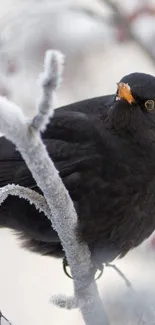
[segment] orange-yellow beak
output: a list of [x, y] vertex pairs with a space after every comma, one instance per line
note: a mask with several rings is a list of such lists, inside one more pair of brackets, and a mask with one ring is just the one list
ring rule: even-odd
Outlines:
[[132, 96], [131, 89], [129, 85], [122, 82], [121, 82], [117, 84], [118, 88], [118, 94], [117, 92], [118, 99], [123, 99], [125, 100], [130, 104], [134, 103], [135, 101], [134, 97]]

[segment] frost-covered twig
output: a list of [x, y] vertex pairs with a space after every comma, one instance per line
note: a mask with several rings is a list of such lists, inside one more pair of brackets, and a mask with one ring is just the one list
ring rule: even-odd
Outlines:
[[44, 71], [40, 76], [39, 80], [40, 88], [40, 93], [41, 91], [40, 97], [37, 102], [37, 109], [38, 113], [37, 114], [32, 121], [32, 127], [36, 129], [43, 131], [46, 127], [49, 121], [49, 118], [52, 117], [53, 113], [53, 109], [54, 91], [59, 87], [61, 80], [64, 59], [63, 55], [59, 52], [54, 50], [52, 54], [51, 55], [51, 51], [47, 51], [46, 54], [44, 65]]
[[0, 312], [0, 325], [2, 324], [1, 321], [3, 319], [10, 325], [12, 325], [10, 321], [3, 315], [1, 311]]
[[122, 271], [115, 265], [110, 263], [106, 263], [106, 266], [113, 268], [124, 281], [127, 286], [128, 287], [132, 288], [132, 284], [131, 283]]
[[[0, 96], [0, 130], [8, 139], [14, 143], [24, 159], [38, 185], [42, 191], [49, 207], [51, 211], [50, 218], [53, 226], [58, 233], [60, 239], [66, 254], [67, 260], [71, 268], [72, 275], [74, 279], [74, 284], [75, 300], [82, 313], [84, 320], [87, 325], [108, 325], [109, 323], [105, 313], [103, 305], [98, 292], [96, 284], [93, 278], [91, 261], [88, 246], [84, 243], [79, 243], [76, 237], [75, 231], [77, 223], [77, 215], [72, 201], [54, 165], [47, 152], [46, 148], [41, 139], [40, 132], [46, 124], [46, 123], [53, 114], [53, 107], [50, 108], [48, 100], [50, 96], [45, 95], [49, 84], [51, 85], [50, 90], [52, 93], [58, 83], [59, 77], [60, 67], [62, 63], [61, 56], [55, 51], [48, 51], [45, 61], [45, 72], [51, 69], [48, 75], [50, 80], [47, 83], [43, 81], [43, 98], [47, 98], [47, 110], [43, 103], [38, 105], [38, 113], [34, 119], [40, 121], [36, 124], [25, 117], [17, 106]], [[55, 68], [56, 75], [52, 76], [51, 63], [55, 63]], [[42, 114], [42, 107], [45, 108]], [[49, 65], [46, 65], [47, 61]]]
[[60, 295], [60, 294], [58, 295], [53, 295], [50, 300], [50, 302], [51, 302], [55, 305], [61, 307], [59, 308], [63, 308], [69, 310], [73, 309], [78, 308], [78, 305], [76, 299], [71, 296], [72, 297], [67, 297], [64, 295]]
[[41, 212], [45, 212], [44, 213], [48, 218], [50, 214], [51, 213], [48, 205], [44, 197], [38, 193], [28, 188], [23, 187], [18, 185], [13, 184], [9, 184], [1, 188], [0, 189], [0, 205], [5, 201], [8, 196], [8, 195], [12, 195], [17, 196], [20, 198], [24, 198], [24, 199], [29, 201], [30, 204], [34, 204], [36, 208], [37, 209]]

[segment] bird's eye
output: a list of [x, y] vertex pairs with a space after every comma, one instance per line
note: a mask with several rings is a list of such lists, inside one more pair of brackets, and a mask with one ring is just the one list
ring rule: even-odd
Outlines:
[[145, 107], [148, 111], [152, 111], [155, 107], [155, 104], [154, 100], [147, 100], [144, 105], [145, 105]]

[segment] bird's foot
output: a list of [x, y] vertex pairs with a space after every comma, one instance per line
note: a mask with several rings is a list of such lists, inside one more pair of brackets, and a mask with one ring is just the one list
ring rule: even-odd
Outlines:
[[[93, 279], [97, 280], [102, 276], [104, 268], [103, 264], [96, 262], [98, 263], [94, 262], [96, 263], [93, 263], [92, 268], [92, 275], [93, 273], [92, 281]], [[73, 279], [70, 273], [69, 274], [67, 267], [68, 269], [69, 265], [65, 256], [63, 259], [63, 268], [64, 272], [69, 278]], [[98, 272], [99, 270], [99, 274]]]

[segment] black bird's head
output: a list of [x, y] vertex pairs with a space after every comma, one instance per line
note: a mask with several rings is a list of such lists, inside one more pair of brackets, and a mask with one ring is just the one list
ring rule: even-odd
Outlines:
[[111, 115], [114, 128], [119, 130], [130, 131], [130, 133], [140, 132], [144, 133], [150, 130], [154, 132], [155, 137], [155, 79], [152, 75], [141, 73], [132, 73], [122, 78], [117, 85], [117, 91], [111, 111], [110, 115]]

